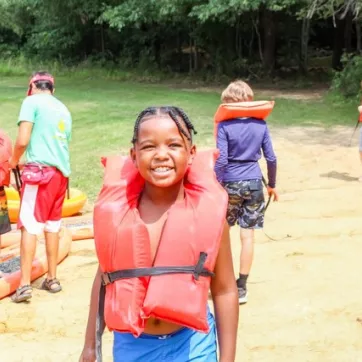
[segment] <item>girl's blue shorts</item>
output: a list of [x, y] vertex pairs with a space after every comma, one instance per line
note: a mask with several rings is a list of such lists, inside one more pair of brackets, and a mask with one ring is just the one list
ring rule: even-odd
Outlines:
[[215, 321], [213, 316], [209, 310], [208, 315], [208, 321], [210, 328], [209, 334], [197, 332], [187, 328], [184, 328], [174, 333], [166, 335], [153, 335], [143, 334], [136, 339], [132, 334], [126, 333], [114, 332], [113, 358], [115, 362], [217, 362], [217, 353], [216, 330]]

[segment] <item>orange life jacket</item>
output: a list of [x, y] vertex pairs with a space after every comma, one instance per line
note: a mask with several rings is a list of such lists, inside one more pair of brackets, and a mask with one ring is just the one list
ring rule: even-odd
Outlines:
[[12, 142], [11, 140], [4, 131], [0, 129], [0, 186], [9, 186], [10, 182], [10, 175], [9, 160], [12, 155]]
[[221, 104], [218, 108], [214, 116], [214, 134], [216, 137], [217, 131], [218, 123], [228, 120], [245, 117], [255, 118], [258, 119], [265, 120], [269, 115], [273, 109], [276, 101], [247, 101], [249, 102], [225, 103]]
[[105, 291], [105, 300], [100, 300], [99, 316], [103, 319], [103, 302], [105, 325], [111, 330], [131, 333], [136, 337], [142, 333], [148, 318], [153, 317], [204, 332], [208, 332], [207, 313], [207, 304], [208, 292], [219, 248], [226, 213], [228, 198], [227, 194], [217, 181], [213, 170], [218, 150], [199, 152], [185, 175], [185, 197], [183, 201], [174, 204], [168, 212], [168, 217], [163, 229], [157, 252], [153, 264], [151, 257], [150, 243], [148, 231], [138, 212], [137, 204], [145, 182], [129, 157], [114, 156], [101, 160], [105, 166], [104, 183], [95, 205], [94, 214], [94, 236], [97, 254], [102, 272], [102, 286]]

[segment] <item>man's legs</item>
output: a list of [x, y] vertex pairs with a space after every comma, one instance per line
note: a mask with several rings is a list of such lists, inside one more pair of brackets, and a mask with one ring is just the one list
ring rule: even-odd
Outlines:
[[[37, 235], [45, 230], [46, 246], [46, 251], [48, 259], [48, 277], [44, 282], [42, 287], [51, 292], [57, 292], [61, 290], [60, 284], [55, 278], [57, 262], [58, 247], [59, 243], [58, 234], [61, 216], [61, 209], [64, 198], [59, 197], [59, 192], [64, 192], [65, 196], [64, 178], [59, 171], [52, 177], [49, 183], [41, 186], [25, 184], [22, 191], [21, 203], [19, 217], [18, 227], [22, 229], [21, 250], [21, 279], [20, 286], [13, 297], [13, 302], [20, 302], [31, 298], [31, 286], [30, 288], [32, 263], [35, 255], [36, 247]], [[45, 221], [51, 219], [55, 218], [59, 221]]]

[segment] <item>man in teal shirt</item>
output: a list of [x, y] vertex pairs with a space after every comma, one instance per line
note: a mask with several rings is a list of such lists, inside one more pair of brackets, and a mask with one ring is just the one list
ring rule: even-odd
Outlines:
[[10, 161], [10, 167], [14, 169], [25, 151], [26, 161], [22, 176], [23, 185], [21, 192], [21, 198], [18, 227], [22, 231], [21, 244], [21, 276], [20, 285], [11, 299], [16, 303], [26, 301], [32, 297], [31, 278], [32, 264], [36, 248], [37, 235], [45, 231], [45, 236], [48, 261], [48, 274], [42, 285], [43, 289], [53, 293], [60, 292], [61, 286], [56, 274], [62, 207], [66, 193], [70, 172], [69, 143], [71, 139], [72, 120], [70, 112], [64, 104], [54, 97], [54, 79], [48, 72], [35, 72], [32, 77], [29, 84], [28, 96], [22, 103], [18, 121], [19, 130], [12, 157]]

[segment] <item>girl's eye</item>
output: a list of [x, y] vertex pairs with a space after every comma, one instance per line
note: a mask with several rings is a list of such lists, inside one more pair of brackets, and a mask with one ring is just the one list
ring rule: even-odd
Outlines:
[[170, 144], [170, 147], [182, 147], [182, 145], [178, 143], [174, 143]]
[[141, 150], [146, 150], [154, 148], [154, 146], [152, 145], [146, 145], [142, 147]]

